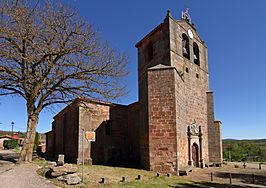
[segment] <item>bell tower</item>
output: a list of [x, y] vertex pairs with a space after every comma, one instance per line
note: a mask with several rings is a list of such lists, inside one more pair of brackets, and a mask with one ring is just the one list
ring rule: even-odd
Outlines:
[[[140, 115], [140, 150], [141, 156], [140, 160], [143, 167], [157, 171], [167, 171], [178, 173], [179, 169], [189, 165], [197, 167], [204, 167], [205, 162], [209, 162], [211, 158], [221, 162], [221, 141], [214, 138], [213, 134], [220, 135], [220, 128], [212, 129], [214, 125], [213, 99], [212, 92], [209, 91], [209, 80], [207, 50], [206, 44], [199, 36], [187, 10], [182, 12], [181, 20], [175, 20], [172, 16], [170, 11], [168, 11], [163, 23], [160, 24], [140, 41], [135, 45], [138, 49], [138, 69], [139, 91]], [[220, 150], [216, 150], [217, 156], [209, 158], [209, 154], [214, 142], [219, 143], [214, 146]]]

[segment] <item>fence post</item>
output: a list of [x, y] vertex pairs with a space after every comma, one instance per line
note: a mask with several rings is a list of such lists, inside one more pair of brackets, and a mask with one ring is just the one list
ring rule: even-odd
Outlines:
[[255, 174], [252, 174], [252, 183], [255, 184]]

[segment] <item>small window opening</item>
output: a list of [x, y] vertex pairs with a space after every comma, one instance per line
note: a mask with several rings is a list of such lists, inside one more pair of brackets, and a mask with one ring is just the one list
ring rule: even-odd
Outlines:
[[196, 74], [196, 78], [199, 78], [199, 74]]
[[190, 59], [190, 55], [189, 44], [189, 40], [186, 34], [182, 34], [182, 50], [183, 56], [187, 58], [188, 59]]
[[153, 53], [154, 48], [153, 50], [153, 45], [154, 44], [150, 43], [147, 48], [147, 60], [150, 61], [152, 60], [154, 56], [154, 51]]
[[110, 121], [108, 120], [106, 121], [105, 122], [105, 134], [109, 136], [111, 135], [111, 128]]
[[189, 73], [189, 70], [186, 66], [186, 72]]
[[200, 62], [199, 51], [199, 47], [198, 46], [194, 41], [193, 46], [193, 52], [194, 56], [193, 54], [194, 59], [194, 63], [199, 66], [200, 66]]

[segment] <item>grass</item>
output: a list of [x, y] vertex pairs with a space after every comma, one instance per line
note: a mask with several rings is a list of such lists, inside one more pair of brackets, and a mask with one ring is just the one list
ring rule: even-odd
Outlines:
[[[94, 188], [119, 188], [123, 187], [128, 188], [159, 188], [170, 187], [174, 188], [181, 187], [192, 187], [196, 188], [203, 187], [215, 187], [219, 188], [230, 187], [246, 187], [242, 182], [250, 184], [250, 178], [252, 174], [256, 174], [256, 181], [258, 185], [266, 185], [265, 178], [265, 170], [261, 170], [250, 168], [243, 169], [243, 167], [235, 168], [231, 165], [227, 165], [223, 167], [215, 168], [195, 169], [192, 176], [187, 176], [181, 177], [175, 176], [167, 177], [166, 174], [161, 174], [160, 177], [157, 177], [155, 172], [137, 169], [116, 167], [103, 166], [99, 165], [85, 165], [84, 172], [84, 182], [74, 186], [70, 186], [66, 184], [55, 179], [48, 179], [51, 183], [59, 187], [63, 187], [68, 188], [72, 187], [77, 188], [93, 187]], [[36, 158], [34, 162], [43, 167], [38, 170], [38, 175], [44, 176], [49, 169], [47, 165], [47, 161], [40, 159]], [[229, 185], [228, 176], [229, 173], [232, 173], [234, 177], [233, 181], [234, 185]], [[210, 173], [213, 172], [214, 176], [214, 182], [210, 182]], [[78, 165], [78, 174], [81, 178], [81, 165]], [[107, 183], [98, 183], [101, 181], [101, 177], [107, 179]], [[121, 183], [122, 177], [126, 177], [126, 181]], [[138, 175], [141, 175], [142, 180], [137, 180]]]
[[[156, 177], [156, 173], [155, 172], [136, 169], [125, 168], [117, 167], [113, 167], [93, 165], [92, 166], [86, 165], [84, 170], [85, 172], [85, 183], [90, 187], [100, 187], [104, 186], [98, 182], [102, 179], [100, 178], [107, 178], [108, 182], [107, 187], [138, 187], [142, 188], [157, 187], [165, 187], [174, 186], [179, 183], [188, 183], [188, 181], [186, 180], [182, 180], [177, 176], [168, 177], [165, 175], [159, 176], [161, 177]], [[126, 177], [127, 181], [125, 182], [121, 182], [122, 176]], [[142, 176], [142, 180], [137, 180], [137, 179], [138, 174]]]
[[[73, 187], [77, 188], [88, 187], [96, 187], [94, 188], [103, 187], [107, 187], [118, 188], [122, 187], [135, 188], [135, 187], [142, 188], [152, 188], [171, 187], [175, 187], [179, 184], [187, 184], [191, 185], [195, 184], [191, 181], [182, 179], [180, 177], [176, 176], [167, 177], [164, 173], [159, 177], [157, 177], [155, 172], [137, 169], [116, 167], [112, 167], [97, 165], [85, 165], [84, 170], [84, 182], [80, 184], [73, 186], [69, 186], [62, 182], [58, 181], [55, 179], [49, 179], [50, 182], [57, 186], [66, 188]], [[45, 173], [50, 169], [47, 166], [47, 162], [38, 158], [33, 161], [37, 164], [42, 167], [38, 170], [38, 174], [45, 177]], [[78, 174], [80, 177], [82, 176], [81, 171], [81, 164], [78, 167]], [[107, 181], [107, 183], [99, 183], [101, 180], [101, 178], [105, 178]], [[142, 180], [137, 180], [138, 175], [142, 175]], [[126, 182], [121, 182], [122, 177], [126, 177]]]
[[174, 176], [175, 177], [168, 177], [164, 176], [162, 177], [152, 177], [146, 180], [142, 181], [133, 181], [124, 183], [124, 185], [122, 186], [129, 187], [134, 187], [149, 188], [153, 188], [170, 187], [175, 187], [179, 184], [192, 184], [192, 182], [189, 182], [185, 180], [181, 180]]

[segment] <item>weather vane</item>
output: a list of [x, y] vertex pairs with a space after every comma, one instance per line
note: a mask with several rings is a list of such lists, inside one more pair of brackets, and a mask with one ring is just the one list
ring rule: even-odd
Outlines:
[[189, 23], [193, 23], [191, 21], [191, 18], [189, 14], [189, 9], [188, 8], [184, 11], [182, 11], [182, 19], [188, 21]]

